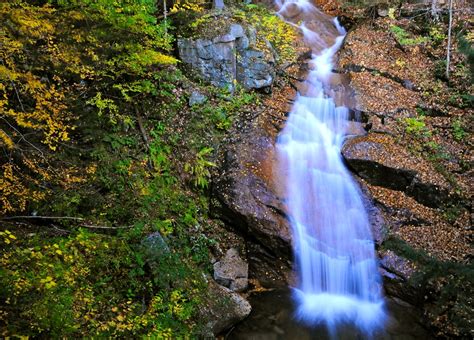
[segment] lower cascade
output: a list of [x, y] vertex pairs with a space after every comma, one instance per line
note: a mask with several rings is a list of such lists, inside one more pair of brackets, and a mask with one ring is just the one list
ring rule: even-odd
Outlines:
[[334, 55], [341, 45], [346, 33], [337, 20], [324, 14], [306, 0], [293, 0], [278, 4], [279, 14], [287, 20], [298, 23], [306, 43], [311, 46], [313, 54], [309, 63], [310, 71], [298, 94], [285, 126], [278, 139], [277, 146], [280, 170], [286, 179], [286, 200], [293, 232], [295, 258], [298, 281], [294, 294], [297, 305], [296, 318], [309, 325], [324, 324], [332, 335], [339, 324], [352, 324], [367, 336], [384, 326], [386, 318], [382, 289], [370, 226], [359, 189], [344, 165], [340, 153], [349, 122], [349, 109], [343, 105], [339, 105], [333, 88], [332, 73]]

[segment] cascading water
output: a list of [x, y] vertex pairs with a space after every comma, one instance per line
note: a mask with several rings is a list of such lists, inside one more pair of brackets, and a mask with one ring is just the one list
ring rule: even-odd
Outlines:
[[325, 324], [333, 336], [338, 323], [352, 323], [367, 335], [383, 326], [386, 319], [380, 281], [370, 227], [359, 190], [342, 161], [340, 151], [349, 122], [348, 109], [342, 105], [336, 105], [332, 83], [332, 65], [334, 56], [342, 43], [346, 32], [337, 21], [323, 14], [307, 0], [293, 0], [278, 4], [282, 17], [293, 23], [297, 22], [307, 44], [311, 46], [313, 54], [309, 63], [310, 71], [296, 99], [285, 126], [277, 141], [280, 168], [286, 179], [286, 200], [293, 230], [294, 248], [299, 283], [293, 292], [298, 305], [296, 316], [307, 324]]

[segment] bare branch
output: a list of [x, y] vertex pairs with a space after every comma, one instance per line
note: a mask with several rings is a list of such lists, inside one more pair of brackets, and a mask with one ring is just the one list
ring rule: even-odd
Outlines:
[[134, 225], [123, 226], [119, 226], [115, 227], [111, 226], [103, 226], [95, 225], [81, 224], [80, 227], [82, 227], [94, 229], [126, 229], [134, 227], [132, 226]]
[[40, 216], [27, 215], [23, 216], [12, 216], [0, 218], [0, 220], [4, 220], [21, 219], [55, 219], [60, 220], [60, 219], [84, 221], [84, 218], [77, 217], [63, 216]]
[[150, 145], [149, 138], [143, 124], [143, 121], [140, 113], [137, 107], [135, 107], [135, 111], [139, 128], [140, 131], [145, 144], [148, 151], [150, 149]]
[[0, 116], [0, 119], [4, 120], [9, 127], [13, 129], [17, 133], [21, 136], [20, 140], [16, 143], [18, 144], [21, 140], [23, 140], [32, 147], [40, 153], [41, 157], [45, 159], [45, 156], [42, 150], [41, 150], [32, 143], [26, 139], [24, 134], [23, 134], [11, 124], [9, 122], [4, 116]]
[[[80, 217], [64, 216], [30, 216], [26, 215], [24, 216], [12, 216], [0, 218], [0, 220], [28, 219], [33, 219], [54, 220], [66, 220], [85, 221], [85, 219]], [[122, 226], [112, 226], [96, 225], [88, 223], [81, 223], [76, 226], [93, 229], [125, 229], [132, 228], [134, 225]], [[70, 232], [59, 228], [53, 224], [51, 226], [59, 231], [66, 232]]]

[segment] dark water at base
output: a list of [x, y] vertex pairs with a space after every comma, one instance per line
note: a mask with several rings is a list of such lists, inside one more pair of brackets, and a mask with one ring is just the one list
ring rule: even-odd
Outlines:
[[[328, 339], [353, 340], [369, 339], [367, 336], [363, 336], [355, 329], [348, 325], [339, 327], [336, 335], [331, 338], [324, 326], [308, 327], [297, 322], [293, 317], [294, 306], [290, 290], [283, 288], [251, 295], [249, 299], [253, 309], [248, 318], [236, 326], [225, 338], [231, 340], [290, 340], [294, 339], [303, 340], [324, 340]], [[403, 303], [399, 303], [387, 297], [386, 301], [389, 317], [384, 331], [376, 333], [370, 339], [397, 340], [424, 340], [435, 338], [418, 321], [420, 316], [413, 308]]]

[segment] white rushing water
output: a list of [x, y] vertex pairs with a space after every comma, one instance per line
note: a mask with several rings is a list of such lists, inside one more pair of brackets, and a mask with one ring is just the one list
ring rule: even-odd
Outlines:
[[[285, 175], [286, 200], [292, 226], [298, 285], [293, 291], [298, 305], [296, 317], [308, 324], [325, 324], [332, 335], [340, 323], [352, 323], [368, 336], [375, 330], [382, 327], [386, 319], [380, 281], [371, 230], [359, 189], [344, 165], [341, 156], [341, 146], [348, 127], [348, 108], [336, 105], [332, 96], [331, 81], [334, 56], [341, 45], [346, 32], [337, 21], [321, 13], [307, 0], [294, 0], [278, 4], [282, 17], [298, 23], [307, 44], [313, 48], [313, 54], [309, 63], [310, 71], [302, 87], [304, 92], [298, 94], [285, 126], [277, 141], [280, 170]], [[319, 18], [325, 18], [323, 22], [317, 22]]]

